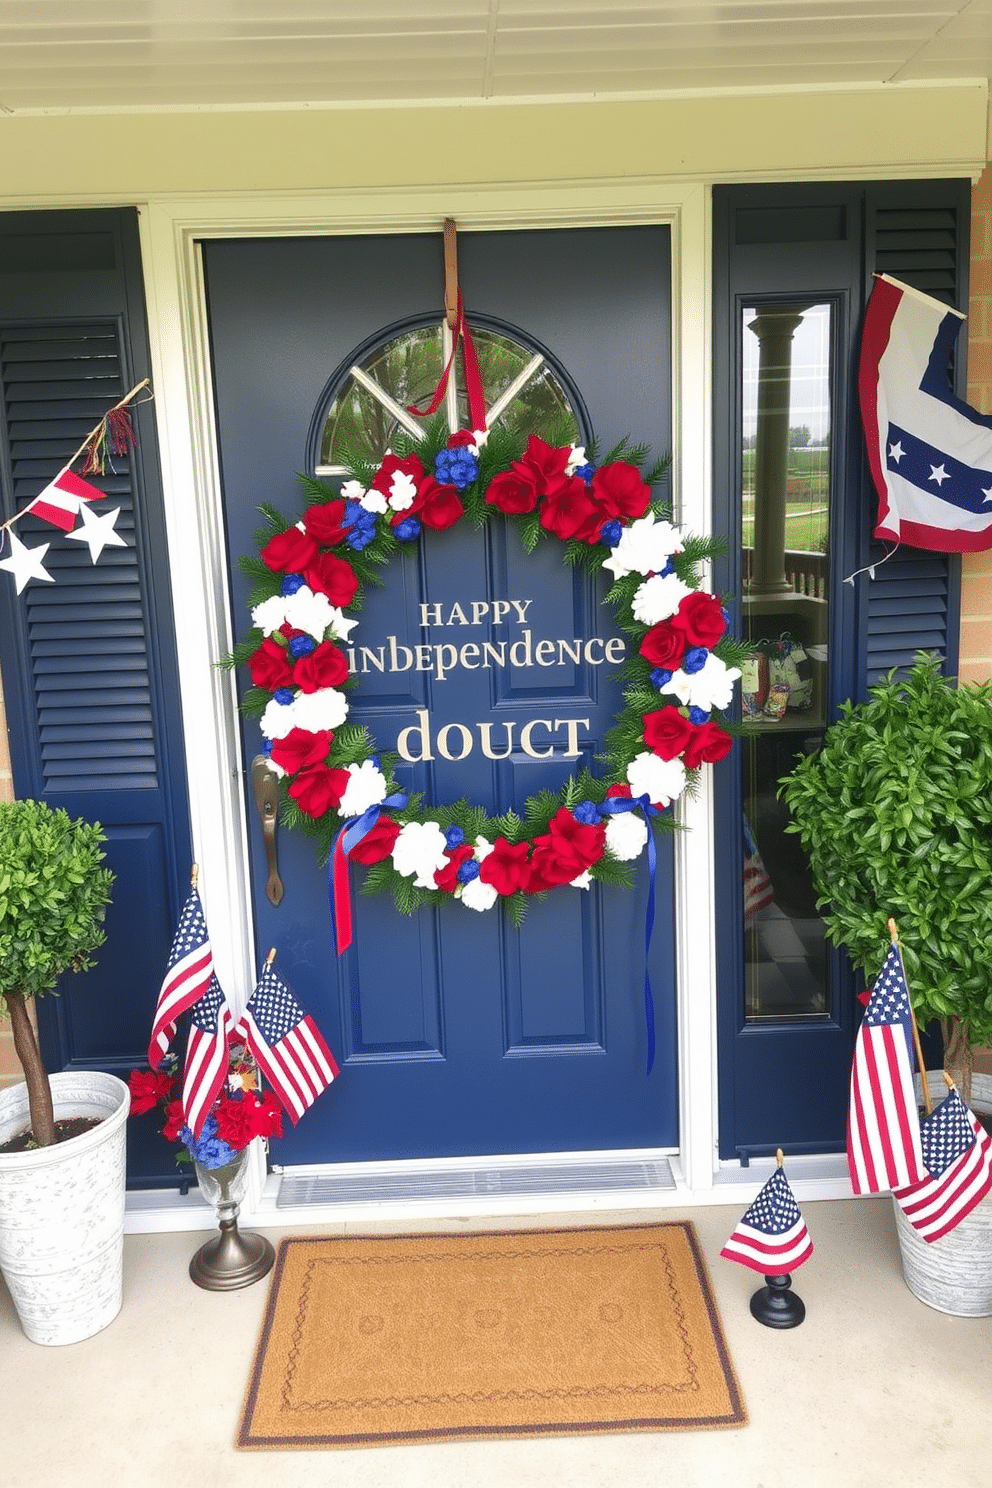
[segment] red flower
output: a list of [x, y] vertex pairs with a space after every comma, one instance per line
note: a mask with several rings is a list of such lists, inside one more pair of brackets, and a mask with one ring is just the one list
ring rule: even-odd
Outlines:
[[292, 666], [285, 649], [269, 637], [264, 640], [259, 648], [248, 660], [248, 665], [254, 686], [274, 691], [280, 688], [290, 686], [293, 680]]
[[701, 591], [696, 591], [684, 597], [670, 623], [685, 634], [689, 645], [712, 648], [726, 632], [727, 626], [720, 601], [714, 595]]
[[312, 560], [304, 570], [304, 578], [313, 591], [325, 594], [332, 605], [343, 608], [349, 605], [357, 592], [360, 583], [351, 565], [343, 559], [333, 554], [323, 553]]
[[344, 540], [346, 529], [343, 524], [347, 504], [341, 498], [324, 503], [318, 503], [310, 506], [304, 516], [306, 531], [321, 546], [333, 546]]
[[446, 530], [454, 525], [464, 513], [464, 506], [456, 487], [440, 483], [432, 476], [425, 476], [420, 483], [412, 506], [404, 511], [395, 513], [392, 520], [392, 526], [415, 514], [424, 525], [435, 530]]
[[302, 770], [289, 786], [289, 794], [306, 814], [316, 818], [323, 816], [330, 809], [336, 809], [351, 777], [345, 769], [331, 769], [320, 763]]
[[491, 885], [502, 895], [509, 895], [526, 887], [529, 875], [527, 859], [530, 845], [526, 842], [511, 845], [503, 836], [496, 838], [493, 850], [481, 861], [479, 877], [482, 881]]
[[642, 639], [639, 648], [640, 652], [652, 666], [674, 670], [680, 666], [686, 652], [686, 637], [684, 631], [674, 627], [671, 621], [666, 620], [658, 623], [651, 628]]
[[547, 834], [534, 838], [534, 849], [529, 866], [530, 870], [526, 888], [529, 893], [538, 893], [568, 883], [582, 872], [583, 868], [574, 866], [567, 857], [562, 859], [551, 835]]
[[485, 501], [506, 514], [519, 514], [531, 511], [536, 507], [539, 495], [538, 484], [534, 473], [516, 461], [509, 470], [496, 475], [486, 490]]
[[474, 856], [474, 848], [469, 844], [461, 844], [453, 850], [449, 850], [446, 855], [450, 861], [447, 866], [434, 872], [436, 888], [452, 894], [458, 882], [458, 870], [463, 862]]
[[315, 561], [319, 552], [318, 544], [313, 538], [293, 525], [281, 533], [274, 535], [261, 550], [260, 556], [269, 568], [276, 572], [302, 572]]
[[624, 783], [617, 783], [609, 786], [605, 793], [607, 798], [632, 798], [632, 791], [629, 785]]
[[216, 1107], [217, 1135], [231, 1147], [239, 1151], [246, 1147], [252, 1139], [258, 1136], [282, 1136], [282, 1119], [277, 1100], [271, 1091], [267, 1091], [260, 1097], [253, 1092], [246, 1092], [240, 1096], [228, 1096], [221, 1099]]
[[627, 462], [617, 461], [599, 468], [594, 474], [592, 481], [592, 493], [601, 504], [604, 511], [610, 518], [639, 518], [645, 515], [650, 504], [650, 490], [643, 480], [637, 467]]
[[664, 760], [670, 760], [682, 754], [695, 733], [694, 726], [676, 706], [668, 705], [658, 710], [644, 715], [644, 739], [650, 749]]
[[186, 1123], [182, 1100], [178, 1098], [168, 1103], [166, 1107], [164, 1124], [162, 1130], [167, 1141], [174, 1142], [178, 1140], [180, 1131], [185, 1127]]
[[324, 763], [334, 736], [332, 731], [326, 730], [313, 733], [300, 728], [294, 728], [284, 738], [273, 741], [270, 757], [274, 763], [293, 775], [307, 767]]
[[394, 474], [398, 472], [410, 475], [418, 484], [424, 478], [425, 472], [423, 464], [419, 457], [415, 454], [400, 458], [390, 453], [385, 456], [371, 484], [371, 488], [388, 497], [391, 493], [391, 481]]
[[293, 674], [293, 680], [304, 693], [311, 693], [320, 689], [338, 686], [347, 678], [349, 670], [346, 656], [333, 642], [323, 642], [310, 654], [297, 660]]
[[536, 892], [570, 882], [602, 857], [605, 844], [605, 823], [587, 824], [580, 822], [566, 807], [561, 807], [549, 823], [548, 833], [535, 838], [530, 865], [531, 871], [527, 887], [530, 892]]
[[686, 767], [692, 770], [704, 763], [715, 763], [723, 759], [729, 753], [733, 743], [732, 737], [716, 723], [711, 720], [697, 726], [692, 726], [692, 736], [683, 756]]
[[368, 865], [382, 860], [389, 856], [401, 829], [400, 824], [386, 814], [381, 814], [373, 826], [366, 834], [351, 850], [348, 856], [358, 862]]
[[128, 1083], [131, 1096], [130, 1114], [139, 1115], [151, 1110], [168, 1096], [175, 1082], [175, 1077], [165, 1072], [131, 1070]]
[[446, 447], [451, 448], [464, 447], [475, 445], [476, 441], [476, 435], [473, 431], [462, 430], [451, 434], [448, 439]]
[[590, 495], [584, 481], [580, 477], [574, 476], [564, 480], [545, 495], [540, 512], [540, 524], [564, 542], [570, 539], [592, 543], [598, 540], [604, 521], [602, 509]]
[[552, 446], [538, 436], [531, 434], [524, 453], [515, 469], [522, 465], [532, 470], [539, 479], [539, 483], [547, 488], [556, 484], [564, 475], [571, 453], [568, 448]]

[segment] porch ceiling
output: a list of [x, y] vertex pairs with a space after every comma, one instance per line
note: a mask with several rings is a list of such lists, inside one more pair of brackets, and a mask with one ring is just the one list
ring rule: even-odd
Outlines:
[[[0, 0], [0, 112], [227, 108], [574, 97], [876, 84], [985, 78], [992, 74], [992, 0], [683, 0], [383, 0], [129, 0]], [[420, 141], [417, 148], [444, 150], [443, 141]]]

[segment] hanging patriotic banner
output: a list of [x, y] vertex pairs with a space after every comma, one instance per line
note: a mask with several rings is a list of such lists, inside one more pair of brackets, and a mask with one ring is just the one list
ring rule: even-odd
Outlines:
[[859, 392], [869, 465], [880, 502], [874, 536], [936, 552], [968, 552], [992, 549], [992, 417], [983, 415], [952, 393], [949, 378], [949, 358], [964, 317], [960, 312], [888, 276], [879, 275], [866, 310], [861, 346]]
[[81, 508], [81, 502], [105, 499], [106, 493], [70, 470], [64, 470], [54, 478], [28, 506], [27, 511], [67, 532], [71, 532]]

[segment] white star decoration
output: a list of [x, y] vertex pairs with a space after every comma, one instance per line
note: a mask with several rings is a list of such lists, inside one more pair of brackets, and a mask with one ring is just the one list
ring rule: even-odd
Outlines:
[[26, 584], [32, 579], [54, 582], [52, 577], [43, 566], [43, 559], [50, 545], [46, 543], [33, 548], [26, 547], [11, 529], [8, 531], [11, 555], [0, 560], [0, 568], [8, 570], [13, 574], [18, 595], [22, 592]]
[[943, 481], [950, 478], [949, 474], [946, 470], [945, 466], [942, 464], [936, 467], [931, 466], [931, 473], [928, 479], [937, 482], [939, 488], [942, 485]]
[[67, 533], [67, 537], [86, 543], [89, 547], [92, 563], [97, 562], [104, 548], [109, 545], [127, 546], [126, 541], [115, 531], [115, 524], [121, 508], [114, 508], [98, 517], [85, 502], [80, 502], [80, 512], [83, 525]]
[[992, 502], [992, 488], [982, 488], [983, 500], [983, 504], [990, 502]]
[[889, 457], [897, 464], [906, 453], [898, 440], [895, 444], [890, 446], [889, 451]]

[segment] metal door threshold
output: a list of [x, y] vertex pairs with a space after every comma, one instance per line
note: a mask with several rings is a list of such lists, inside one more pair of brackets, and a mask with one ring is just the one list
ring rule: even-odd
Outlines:
[[353, 1204], [514, 1197], [642, 1191], [675, 1191], [677, 1186], [668, 1160], [660, 1158], [647, 1161], [617, 1161], [564, 1164], [497, 1166], [484, 1165], [435, 1171], [367, 1172], [350, 1173], [343, 1168], [331, 1172], [283, 1171], [275, 1205], [281, 1209], [320, 1204]]

